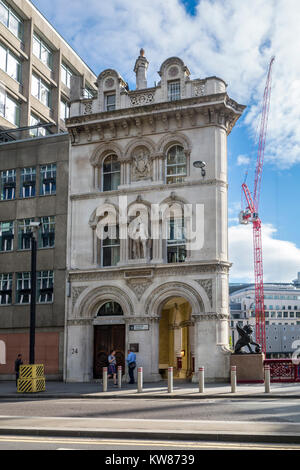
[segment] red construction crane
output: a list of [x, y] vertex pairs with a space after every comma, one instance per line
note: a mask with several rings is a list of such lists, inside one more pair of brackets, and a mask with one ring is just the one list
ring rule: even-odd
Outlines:
[[270, 103], [271, 90], [272, 66], [276, 57], [272, 57], [269, 66], [266, 84], [264, 92], [262, 109], [257, 158], [253, 196], [245, 182], [242, 186], [242, 195], [244, 194], [247, 204], [246, 209], [241, 211], [240, 216], [240, 223], [245, 224], [252, 222], [253, 226], [254, 265], [255, 281], [255, 307], [256, 329], [256, 342], [260, 344], [264, 353], [266, 353], [265, 313], [264, 304], [263, 264], [261, 229], [261, 221], [258, 210], [259, 204], [264, 155], [266, 140], [268, 119]]

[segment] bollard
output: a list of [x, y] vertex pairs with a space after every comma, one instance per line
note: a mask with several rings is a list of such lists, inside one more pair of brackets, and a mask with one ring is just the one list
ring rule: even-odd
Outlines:
[[204, 393], [204, 379], [205, 369], [204, 367], [200, 367], [199, 370], [199, 393]]
[[270, 393], [270, 366], [266, 365], [264, 369], [265, 374], [265, 393]]
[[168, 370], [168, 393], [173, 393], [173, 367], [169, 367]]
[[103, 382], [102, 380], [103, 386], [103, 392], [107, 392], [107, 391], [108, 385], [107, 387], [108, 379], [108, 375], [107, 373], [108, 369], [109, 368], [105, 367], [103, 369]]
[[118, 388], [121, 389], [122, 387], [122, 366], [118, 366]]
[[236, 372], [236, 366], [232, 366], [231, 369], [231, 392], [234, 393], [236, 392], [237, 381]]
[[144, 368], [140, 367], [138, 369], [138, 393], [142, 393], [143, 391], [143, 369]]

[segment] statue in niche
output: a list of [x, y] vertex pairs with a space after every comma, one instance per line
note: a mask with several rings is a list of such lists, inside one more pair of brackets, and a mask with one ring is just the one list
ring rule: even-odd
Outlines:
[[138, 181], [148, 179], [152, 178], [151, 177], [151, 164], [149, 151], [144, 147], [141, 147], [137, 149], [133, 155], [133, 169], [132, 167], [133, 179], [134, 181]]
[[151, 241], [149, 238], [149, 234], [148, 225], [145, 220], [145, 217], [141, 216], [140, 213], [137, 213], [137, 217], [130, 225], [128, 231], [129, 236], [131, 239], [131, 255], [132, 259], [148, 259], [150, 256], [150, 249]]

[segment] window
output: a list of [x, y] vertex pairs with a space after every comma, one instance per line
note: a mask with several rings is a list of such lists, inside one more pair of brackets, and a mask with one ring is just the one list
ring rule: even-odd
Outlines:
[[[38, 127], [34, 129], [30, 129], [30, 136], [33, 137], [39, 137], [46, 136], [48, 133], [47, 129], [43, 127]], [[41, 124], [41, 122], [39, 118], [32, 114], [30, 120], [30, 125], [32, 126], [36, 126], [40, 124]]]
[[10, 305], [12, 302], [12, 274], [0, 274], [0, 305]]
[[39, 237], [38, 244], [39, 248], [53, 248], [55, 243], [55, 217], [43, 217], [40, 219], [41, 225], [39, 232]]
[[121, 306], [118, 303], [114, 302], [108, 302], [101, 306], [97, 315], [98, 316], [121, 316], [123, 315], [123, 311]]
[[118, 157], [115, 155], [110, 155], [104, 160], [103, 165], [103, 191], [106, 191], [117, 190], [119, 185], [120, 185], [120, 172], [121, 174], [120, 162], [118, 162]]
[[21, 273], [18, 273], [17, 277], [16, 296], [16, 303], [19, 304], [29, 304], [31, 300], [31, 273], [29, 272], [25, 272]]
[[49, 47], [44, 43], [40, 37], [35, 34], [33, 36], [33, 54], [50, 69], [52, 68], [52, 53]]
[[32, 221], [33, 223], [34, 219], [24, 219], [18, 221], [18, 249], [21, 250], [29, 250], [31, 249], [32, 229], [30, 225]]
[[271, 318], [276, 318], [276, 312], [272, 311], [274, 312], [271, 312]]
[[7, 222], [0, 222], [0, 251], [3, 252], [13, 251], [14, 229], [14, 223], [11, 221]]
[[53, 301], [54, 276], [53, 271], [41, 271], [43, 272], [38, 272], [37, 281], [37, 302], [40, 303], [52, 303]]
[[186, 244], [184, 232], [184, 218], [177, 219], [171, 218], [169, 222], [168, 229], [167, 254], [167, 259], [168, 263], [173, 263], [184, 262], [186, 258]]
[[73, 74], [73, 73], [69, 67], [64, 64], [62, 64], [61, 67], [61, 79], [64, 84], [69, 88], [71, 88], [71, 78]]
[[2, 116], [10, 122], [17, 126], [19, 126], [20, 120], [20, 105], [13, 99], [9, 96], [3, 88], [0, 88], [0, 115]]
[[168, 101], [173, 101], [178, 100], [181, 98], [180, 81], [178, 80], [176, 81], [174, 81], [168, 82]]
[[56, 194], [56, 164], [51, 164], [47, 165], [41, 166], [40, 171], [40, 195], [51, 195]]
[[1, 172], [0, 186], [1, 196], [0, 195], [1, 201], [11, 200], [15, 199], [16, 181], [16, 170], [7, 170]]
[[288, 318], [288, 312], [284, 312], [283, 316], [284, 318]]
[[42, 102], [45, 106], [50, 107], [51, 105], [51, 91], [50, 89], [44, 81], [39, 77], [33, 74], [32, 77], [32, 95], [37, 99]]
[[20, 198], [25, 198], [34, 197], [36, 193], [36, 169], [34, 168], [24, 168], [21, 173], [20, 194]]
[[119, 227], [111, 226], [105, 226], [104, 229], [104, 234], [108, 237], [102, 241], [102, 267], [116, 266], [120, 260], [120, 246], [119, 231]]
[[94, 98], [96, 94], [95, 90], [93, 90], [90, 86], [86, 85], [85, 89], [83, 91], [83, 97], [87, 99], [92, 99]]
[[277, 314], [277, 318], [282, 318], [282, 312], [278, 312]]
[[181, 146], [176, 145], [171, 148], [168, 152], [167, 157], [167, 184], [177, 183], [179, 182], [183, 182], [187, 174], [187, 165], [186, 156], [184, 150]]
[[105, 105], [106, 111], [112, 111], [116, 109], [116, 95], [114, 94], [109, 94], [105, 96]]
[[10, 6], [8, 6], [5, 2], [1, 1], [0, 2], [0, 20], [14, 35], [20, 39], [22, 39], [23, 29], [23, 23], [22, 21]]
[[60, 116], [61, 120], [65, 120], [65, 119], [69, 118], [70, 114], [70, 106], [66, 101], [62, 100], [61, 99], [60, 106]]
[[290, 312], [290, 318], [295, 318], [295, 312]]
[[0, 45], [0, 68], [16, 81], [20, 82], [21, 80], [21, 64], [19, 60], [11, 53], [9, 49], [1, 44]]

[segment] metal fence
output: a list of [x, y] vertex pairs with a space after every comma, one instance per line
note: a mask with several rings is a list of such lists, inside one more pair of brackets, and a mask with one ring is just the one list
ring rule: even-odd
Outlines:
[[264, 364], [270, 366], [271, 382], [276, 383], [290, 382], [288, 383], [296, 382], [300, 382], [300, 364], [294, 364], [292, 359], [269, 359], [264, 361]]

